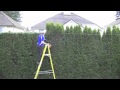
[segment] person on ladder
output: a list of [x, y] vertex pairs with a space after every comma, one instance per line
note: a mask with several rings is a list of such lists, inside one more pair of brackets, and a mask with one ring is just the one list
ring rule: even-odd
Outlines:
[[39, 34], [38, 37], [37, 43], [38, 49], [38, 62], [37, 63], [41, 62], [40, 61], [41, 55], [42, 57], [43, 50], [46, 44], [49, 45], [50, 49], [51, 48], [51, 44], [49, 43], [44, 42], [46, 41], [45, 37], [45, 33], [43, 32]]

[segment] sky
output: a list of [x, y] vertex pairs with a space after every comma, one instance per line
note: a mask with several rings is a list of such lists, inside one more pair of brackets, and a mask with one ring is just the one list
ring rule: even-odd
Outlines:
[[101, 27], [103, 27], [115, 21], [116, 17], [115, 18], [116, 12], [117, 11], [21, 11], [20, 13], [22, 18], [20, 19], [22, 20], [21, 24], [22, 26], [30, 28], [31, 27], [51, 17], [62, 12], [66, 13], [64, 14], [74, 13], [88, 20], [89, 20], [94, 23]]

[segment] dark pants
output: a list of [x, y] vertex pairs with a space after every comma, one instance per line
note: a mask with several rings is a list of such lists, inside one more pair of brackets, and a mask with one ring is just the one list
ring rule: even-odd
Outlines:
[[42, 56], [44, 48], [44, 46], [38, 46], [38, 61], [39, 63]]

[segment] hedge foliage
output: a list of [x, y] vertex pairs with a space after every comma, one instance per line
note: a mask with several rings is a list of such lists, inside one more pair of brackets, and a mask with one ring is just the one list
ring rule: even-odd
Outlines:
[[[80, 26], [72, 27], [67, 27], [65, 31], [63, 27], [63, 26], [59, 24], [56, 24], [48, 23], [46, 28], [47, 28], [46, 38], [52, 45], [51, 51], [52, 55], [53, 62], [55, 70], [56, 78], [59, 79], [115, 79], [119, 79], [120, 77], [120, 29], [116, 27], [113, 27], [113, 29], [109, 28], [104, 33], [102, 37], [101, 36], [99, 30], [91, 30], [91, 28], [85, 27], [83, 31]], [[36, 44], [37, 42], [37, 38], [38, 34], [15, 34], [3, 33], [5, 34], [0, 34], [0, 78], [4, 79], [33, 79], [36, 71], [37, 70], [37, 66], [36, 62], [38, 61], [38, 49]], [[48, 56], [47, 58], [46, 56], [41, 69], [42, 70], [46, 70], [50, 69], [49, 60]], [[41, 79], [46, 78], [53, 78], [52, 75], [39, 75], [40, 80]]]

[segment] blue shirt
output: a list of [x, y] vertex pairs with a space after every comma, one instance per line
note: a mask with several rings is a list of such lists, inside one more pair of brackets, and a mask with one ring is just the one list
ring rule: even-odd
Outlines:
[[42, 41], [46, 40], [45, 39], [44, 35], [42, 34], [41, 33], [38, 37], [37, 45], [40, 46], [44, 46], [44, 44], [42, 44]]

